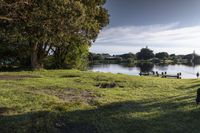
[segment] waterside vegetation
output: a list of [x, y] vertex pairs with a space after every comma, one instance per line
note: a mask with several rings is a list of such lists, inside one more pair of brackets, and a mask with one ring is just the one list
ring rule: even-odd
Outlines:
[[190, 54], [182, 55], [169, 54], [166, 52], [164, 52], [154, 53], [153, 50], [152, 50], [147, 47], [146, 48], [142, 48], [139, 52], [135, 54], [130, 52], [125, 54], [117, 55], [112, 55], [105, 53], [101, 54], [91, 53], [89, 55], [89, 60], [91, 64], [106, 63], [115, 63], [119, 64], [123, 63], [134, 64], [145, 63], [164, 64], [182, 64], [195, 63], [199, 63], [200, 61], [200, 56], [194, 53]]

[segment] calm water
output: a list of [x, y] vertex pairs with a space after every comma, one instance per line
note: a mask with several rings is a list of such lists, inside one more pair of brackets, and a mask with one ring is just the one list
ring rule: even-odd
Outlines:
[[163, 72], [167, 72], [167, 74], [170, 74], [175, 75], [180, 72], [182, 73], [182, 78], [187, 79], [196, 78], [196, 73], [199, 72], [200, 72], [200, 65], [191, 66], [185, 65], [165, 65], [165, 66], [150, 64], [144, 64], [140, 65], [132, 66], [117, 64], [99, 64], [97, 65], [93, 65], [89, 67], [89, 70], [92, 71], [106, 72], [117, 73], [121, 73], [130, 75], [134, 75], [139, 76], [139, 72], [158, 71], [159, 73]]

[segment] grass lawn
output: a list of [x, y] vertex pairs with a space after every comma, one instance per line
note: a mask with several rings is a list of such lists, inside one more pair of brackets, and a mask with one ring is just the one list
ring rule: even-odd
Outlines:
[[0, 133], [200, 133], [200, 107], [196, 107], [195, 103], [196, 91], [200, 86], [200, 80], [194, 79], [189, 80], [167, 79], [148, 77], [137, 77], [119, 74], [112, 74], [85, 72], [74, 70], [63, 70], [45, 71], [0, 73]]

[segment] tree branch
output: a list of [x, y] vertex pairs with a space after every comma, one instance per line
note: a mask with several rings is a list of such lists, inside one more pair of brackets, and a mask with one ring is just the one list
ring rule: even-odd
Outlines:
[[0, 16], [0, 20], [4, 20], [11, 21], [14, 19], [3, 16]]

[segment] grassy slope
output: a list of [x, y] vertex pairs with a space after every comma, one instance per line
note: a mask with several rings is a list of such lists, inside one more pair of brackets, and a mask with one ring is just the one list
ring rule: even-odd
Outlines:
[[[16, 80], [0, 80], [0, 132], [3, 133], [46, 133], [56, 132], [61, 133], [91, 133], [95, 132], [102, 133], [155, 133], [159, 132], [166, 133], [199, 133], [200, 115], [200, 108], [195, 106], [194, 102], [196, 90], [200, 85], [199, 80], [187, 80], [167, 79], [143, 77], [136, 77], [118, 74], [118, 75], [98, 73], [84, 72], [74, 70], [66, 71], [62, 70], [56, 71], [16, 72], [17, 73], [0, 73], [0, 75], [34, 75], [42, 77], [40, 78], [29, 78]], [[114, 83], [118, 85], [114, 88], [100, 88], [97, 85], [104, 83]]]

